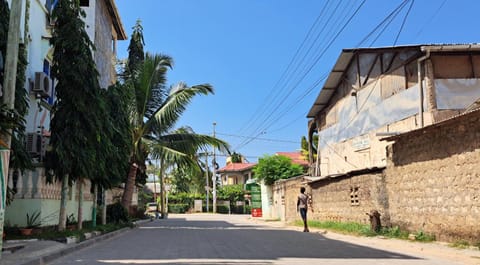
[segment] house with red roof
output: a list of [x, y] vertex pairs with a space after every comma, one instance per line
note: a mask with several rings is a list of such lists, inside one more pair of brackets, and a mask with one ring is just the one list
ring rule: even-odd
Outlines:
[[253, 177], [253, 169], [256, 163], [228, 163], [225, 167], [221, 168], [217, 171], [220, 175], [222, 185], [245, 184], [247, 180], [252, 179]]
[[308, 169], [309, 168], [309, 164], [308, 157], [304, 156], [301, 152], [277, 152], [276, 155], [279, 155], [284, 156], [290, 158], [293, 164], [296, 164], [302, 166], [305, 173]]

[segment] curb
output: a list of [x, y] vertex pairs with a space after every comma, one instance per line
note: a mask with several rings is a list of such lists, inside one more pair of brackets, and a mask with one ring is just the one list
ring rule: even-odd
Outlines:
[[[100, 236], [99, 236], [86, 240], [76, 244], [72, 244], [58, 251], [53, 252], [26, 262], [18, 265], [43, 265], [56, 259], [73, 252], [87, 247], [99, 242], [106, 240], [125, 232], [134, 228], [126, 227]], [[135, 223], [135, 227], [137, 227], [138, 223]]]

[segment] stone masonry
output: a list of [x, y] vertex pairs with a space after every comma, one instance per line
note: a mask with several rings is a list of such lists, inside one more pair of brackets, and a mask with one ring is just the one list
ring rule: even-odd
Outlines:
[[422, 231], [436, 235], [438, 240], [454, 241], [462, 239], [476, 242], [480, 242], [480, 227], [478, 223], [480, 216], [480, 111], [475, 111], [447, 121], [402, 135], [394, 138], [395, 142], [388, 150], [388, 164], [385, 172], [387, 181], [386, 185], [389, 199], [391, 223], [412, 231]]
[[[437, 240], [454, 242], [460, 240], [465, 240], [475, 243], [480, 242], [480, 227], [477, 222], [480, 218], [480, 109], [439, 123], [406, 133], [388, 138], [393, 143], [387, 147], [387, 165], [385, 169], [379, 168], [326, 177], [309, 183], [306, 191], [313, 196], [313, 212], [309, 211], [309, 220], [369, 223], [369, 219], [366, 213], [375, 210], [379, 211], [383, 226], [398, 226], [402, 229], [412, 232], [422, 232], [435, 235]], [[295, 205], [299, 189], [305, 181], [298, 178], [278, 183], [282, 188], [285, 200], [285, 221], [300, 220]]]

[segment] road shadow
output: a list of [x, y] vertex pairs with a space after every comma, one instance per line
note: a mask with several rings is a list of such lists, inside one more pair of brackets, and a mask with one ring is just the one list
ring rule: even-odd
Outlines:
[[[402, 259], [411, 260], [419, 258], [406, 255], [363, 246], [326, 238], [319, 233], [304, 233], [297, 231], [254, 225], [237, 225], [224, 221], [194, 221], [180, 218], [158, 220], [145, 224], [129, 234], [132, 239], [150, 238], [147, 245], [152, 244], [158, 246], [155, 252], [146, 252], [141, 255], [142, 259], [190, 259], [197, 260], [201, 259], [244, 260], [274, 260], [282, 258], [362, 259]], [[130, 253], [121, 253], [117, 258], [132, 258]]]

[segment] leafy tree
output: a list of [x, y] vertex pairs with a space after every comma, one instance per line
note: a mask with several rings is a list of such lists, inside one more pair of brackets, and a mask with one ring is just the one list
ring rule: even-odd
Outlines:
[[166, 84], [166, 71], [172, 66], [173, 62], [169, 56], [161, 55], [144, 54], [143, 49], [144, 42], [143, 31], [139, 20], [134, 27], [129, 48], [129, 56], [124, 76], [123, 87], [132, 94], [128, 106], [130, 121], [130, 130], [132, 150], [130, 154], [130, 167], [121, 203], [129, 210], [133, 193], [133, 187], [139, 178], [146, 179], [146, 169], [145, 162], [149, 154], [155, 159], [160, 160], [162, 169], [160, 174], [162, 177], [167, 165], [187, 166], [197, 166], [194, 157], [197, 150], [211, 144], [223, 147], [227, 144], [212, 137], [199, 135], [185, 131], [175, 131], [173, 127], [193, 97], [197, 95], [213, 93], [212, 86], [205, 84], [190, 87], [183, 83], [168, 88]]
[[[28, 64], [26, 50], [27, 42], [19, 45], [16, 81], [15, 88], [15, 93], [14, 110], [8, 110], [6, 105], [0, 104], [0, 134], [10, 133], [9, 130], [12, 130], [10, 163], [9, 164], [10, 168], [23, 171], [23, 170], [33, 168], [30, 155], [28, 153], [24, 144], [25, 132], [25, 117], [28, 111], [28, 93], [25, 87], [26, 72], [26, 68]], [[10, 12], [7, 1], [0, 0], [0, 58], [2, 58], [0, 65], [0, 86], [2, 86], [4, 81], [4, 67], [3, 63], [6, 58], [6, 53], [8, 32]], [[14, 191], [8, 188], [7, 197], [7, 203], [13, 200]], [[29, 31], [26, 24], [25, 32]], [[28, 16], [28, 8], [25, 15]]]
[[133, 30], [128, 48], [129, 56], [128, 55], [127, 73], [133, 74], [139, 66], [144, 60], [145, 55], [144, 54], [144, 48], [143, 50], [144, 45], [143, 28], [140, 20], [137, 20], [135, 26], [132, 28]]
[[[52, 71], [52, 75], [57, 81], [56, 90], [56, 101], [52, 109], [53, 117], [51, 124], [51, 137], [50, 141], [51, 149], [48, 153], [45, 165], [51, 181], [53, 176], [62, 183], [62, 191], [58, 230], [64, 230], [66, 223], [66, 200], [68, 186], [78, 180], [82, 188], [82, 178], [97, 178], [104, 175], [108, 166], [107, 152], [112, 151], [103, 144], [109, 140], [105, 131], [104, 118], [106, 111], [105, 102], [101, 100], [98, 75], [92, 54], [94, 47], [85, 30], [85, 24], [82, 18], [86, 15], [80, 7], [78, 1], [59, 0], [52, 15], [56, 22], [51, 42], [54, 48]], [[78, 213], [81, 214], [81, 206]]]
[[292, 163], [290, 158], [284, 156], [278, 155], [268, 156], [270, 155], [266, 155], [260, 158], [258, 163], [253, 169], [256, 179], [263, 180], [266, 185], [272, 185], [276, 180], [285, 179], [300, 175], [304, 172], [301, 166]]
[[239, 184], [235, 185], [226, 185], [219, 187], [217, 197], [218, 198], [222, 200], [228, 200], [232, 203], [238, 201], [243, 201], [245, 192], [244, 191], [243, 186], [242, 184]]
[[241, 163], [243, 162], [242, 155], [238, 153], [234, 152], [233, 152], [230, 157], [231, 157], [231, 162], [234, 163]]
[[[308, 157], [309, 153], [309, 144], [307, 138], [304, 136], [302, 136], [301, 141], [301, 151], [304, 156]], [[313, 135], [313, 138], [312, 149], [314, 157], [316, 157], [317, 153], [318, 139], [318, 135]]]

